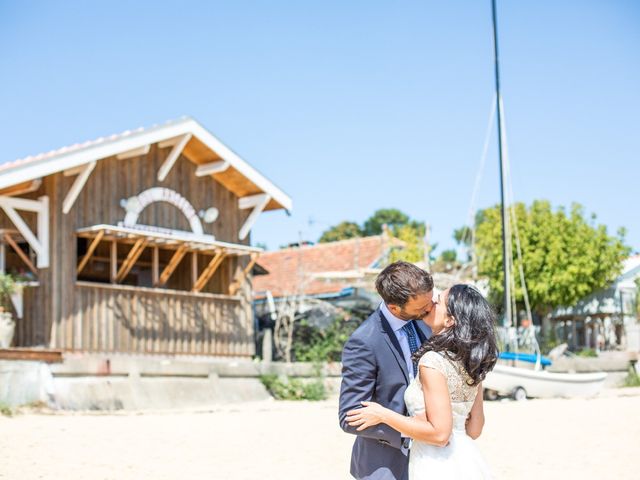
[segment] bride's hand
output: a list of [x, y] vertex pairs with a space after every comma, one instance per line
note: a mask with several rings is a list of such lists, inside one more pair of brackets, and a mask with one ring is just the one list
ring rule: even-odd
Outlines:
[[369, 427], [377, 425], [381, 423], [385, 423], [385, 415], [389, 410], [374, 402], [364, 401], [360, 403], [364, 406], [361, 408], [348, 411], [346, 419], [348, 424], [351, 426], [358, 426], [357, 431], [361, 431]]

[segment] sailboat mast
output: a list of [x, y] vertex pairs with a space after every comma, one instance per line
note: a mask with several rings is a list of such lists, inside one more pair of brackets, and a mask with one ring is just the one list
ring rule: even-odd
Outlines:
[[503, 260], [504, 294], [503, 304], [504, 306], [505, 322], [511, 325], [512, 316], [510, 299], [511, 295], [508, 261], [508, 234], [508, 221], [507, 206], [505, 202], [504, 173], [503, 146], [503, 133], [501, 105], [502, 102], [500, 90], [499, 59], [497, 24], [496, 0], [492, 0], [492, 10], [494, 49], [495, 78], [496, 100], [496, 106], [498, 126], [498, 142], [500, 181], [501, 212], [502, 230]]

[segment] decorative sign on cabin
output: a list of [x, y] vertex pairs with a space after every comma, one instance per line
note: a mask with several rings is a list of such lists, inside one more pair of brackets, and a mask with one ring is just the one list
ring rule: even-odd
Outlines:
[[[147, 230], [160, 231], [164, 233], [180, 233], [182, 236], [185, 233], [191, 233], [196, 237], [201, 239], [214, 240], [214, 236], [209, 234], [205, 234], [200, 219], [201, 218], [207, 223], [213, 223], [218, 217], [219, 213], [217, 209], [213, 207], [197, 212], [188, 200], [177, 192], [171, 189], [163, 187], [153, 187], [127, 199], [122, 199], [120, 203], [126, 212], [124, 220], [118, 225], [130, 228], [137, 228], [143, 230]], [[144, 209], [151, 204], [159, 202], [169, 203], [180, 210], [187, 220], [191, 228], [192, 232], [187, 232], [154, 226], [139, 224], [138, 221], [139, 216]]]

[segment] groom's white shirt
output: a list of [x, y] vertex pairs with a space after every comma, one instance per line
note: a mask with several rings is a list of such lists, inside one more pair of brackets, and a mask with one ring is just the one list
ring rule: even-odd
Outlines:
[[[382, 302], [380, 306], [381, 311], [389, 323], [397, 338], [401, 348], [407, 367], [407, 371], [411, 377], [413, 374], [413, 363], [411, 359], [411, 353], [406, 332], [402, 329], [407, 323], [407, 321], [401, 319], [392, 314], [384, 302]], [[419, 337], [412, 322], [410, 326], [414, 331], [417, 341], [420, 343]]]

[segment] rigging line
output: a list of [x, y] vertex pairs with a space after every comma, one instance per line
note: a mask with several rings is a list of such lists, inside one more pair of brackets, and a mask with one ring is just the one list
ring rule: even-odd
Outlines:
[[475, 255], [475, 216], [476, 212], [477, 198], [480, 186], [484, 173], [493, 128], [496, 109], [496, 94], [494, 94], [491, 103], [490, 111], [481, 157], [480, 164], [476, 176], [469, 206], [468, 219], [469, 232], [471, 236], [469, 244], [469, 248], [472, 258], [472, 271], [476, 273], [477, 267], [477, 259]]
[[532, 322], [530, 303], [525, 279], [523, 266], [524, 264], [522, 254], [521, 244], [515, 208], [513, 189], [513, 182], [511, 172], [510, 158], [508, 148], [506, 125], [506, 119], [504, 113], [504, 107], [501, 98], [500, 105], [501, 113], [503, 120], [502, 130], [504, 141], [505, 164], [506, 168], [507, 190], [508, 203], [510, 212], [511, 221], [516, 242], [516, 249], [519, 262], [519, 274], [522, 287], [524, 300], [528, 318]]
[[473, 226], [474, 222], [475, 210], [479, 188], [484, 172], [489, 146], [491, 135], [493, 127], [496, 108], [495, 93], [492, 99], [490, 113], [486, 131], [480, 164], [476, 177], [471, 197], [470, 206], [468, 213], [469, 224]]
[[[533, 321], [526, 282], [524, 274], [524, 265], [519, 232], [517, 222], [517, 216], [515, 210], [513, 188], [513, 182], [511, 174], [511, 167], [509, 158], [507, 137], [506, 130], [506, 121], [502, 99], [500, 99], [500, 112], [503, 120], [502, 131], [502, 135], [505, 141], [504, 146], [506, 178], [508, 187], [507, 194], [509, 208], [516, 242], [516, 249], [519, 262], [518, 268], [523, 294], [527, 316], [530, 323], [528, 328], [532, 330], [531, 338], [536, 355], [536, 359], [535, 370], [541, 370], [541, 351], [535, 335], [535, 329]], [[510, 254], [512, 265], [513, 267], [513, 253]], [[513, 291], [515, 300], [515, 285]]]

